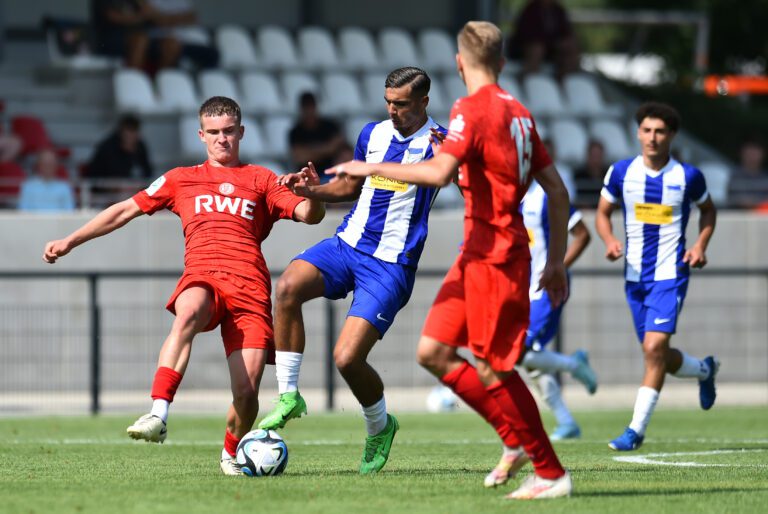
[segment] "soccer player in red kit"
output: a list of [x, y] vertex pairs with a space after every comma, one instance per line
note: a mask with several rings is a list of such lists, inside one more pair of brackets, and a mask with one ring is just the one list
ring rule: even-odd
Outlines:
[[[540, 283], [557, 307], [568, 294], [564, 263], [569, 209], [568, 193], [543, 146], [530, 113], [518, 101], [498, 86], [497, 79], [503, 62], [500, 30], [490, 22], [467, 22], [458, 35], [457, 67], [469, 94], [454, 104], [447, 136], [438, 155], [431, 160], [411, 165], [347, 162], [330, 169], [331, 174], [361, 176], [374, 175], [421, 185], [447, 185], [456, 175], [465, 197], [464, 249], [448, 273], [428, 315], [417, 352], [419, 362], [454, 391], [492, 425], [505, 443], [504, 456], [493, 473], [493, 485], [504, 483], [530, 460], [536, 471], [508, 499], [554, 498], [571, 494], [571, 477], [562, 467], [543, 428], [536, 403], [514, 367], [525, 347], [525, 338], [529, 320], [529, 296], [530, 257], [527, 233], [518, 207], [532, 179], [537, 180], [549, 197], [550, 238], [548, 259]], [[457, 347], [467, 347], [475, 357], [476, 368], [458, 355]]]
[[206, 144], [208, 159], [201, 165], [172, 169], [156, 180], [145, 190], [104, 210], [68, 237], [46, 243], [43, 259], [50, 264], [85, 242], [112, 232], [139, 216], [167, 209], [180, 216], [185, 237], [185, 270], [166, 307], [176, 316], [171, 329], [161, 349], [151, 394], [153, 401], [152, 411], [140, 418], [126, 430], [132, 438], [161, 443], [166, 439], [168, 410], [187, 366], [194, 335], [220, 327], [229, 369], [233, 400], [229, 409], [220, 466], [226, 475], [243, 474], [234, 459], [238, 442], [252, 427], [258, 413], [258, 388], [273, 338], [271, 307], [271, 279], [260, 247], [276, 220], [287, 219], [312, 224], [320, 222], [325, 214], [323, 203], [296, 196], [283, 186], [277, 184], [277, 176], [265, 167], [240, 163], [239, 145], [244, 133], [239, 105], [227, 97], [212, 97], [201, 105], [199, 138]]

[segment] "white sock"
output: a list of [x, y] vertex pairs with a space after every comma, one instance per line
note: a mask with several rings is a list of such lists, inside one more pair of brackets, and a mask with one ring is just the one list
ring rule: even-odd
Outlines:
[[682, 363], [680, 367], [673, 375], [680, 378], [689, 378], [694, 377], [700, 380], [706, 379], [709, 374], [709, 366], [703, 361], [689, 355], [681, 351], [682, 357]]
[[646, 429], [659, 397], [659, 391], [649, 387], [644, 386], [639, 388], [634, 409], [633, 417], [629, 427], [642, 437], [645, 433]]
[[536, 377], [535, 381], [543, 398], [553, 413], [559, 425], [577, 424], [571, 413], [565, 404], [562, 398], [561, 389], [556, 379], [552, 374], [544, 373]]
[[383, 396], [381, 399], [369, 407], [362, 406], [362, 413], [365, 420], [368, 435], [373, 436], [383, 431], [387, 423], [387, 415], [385, 398]]
[[298, 391], [298, 386], [299, 374], [303, 356], [303, 353], [277, 351], [275, 355], [276, 376], [278, 383], [278, 388], [280, 395], [287, 392]]
[[555, 352], [545, 351], [547, 350], [533, 351], [528, 350], [523, 358], [522, 365], [528, 368], [540, 370], [547, 373], [552, 373], [560, 371], [564, 371], [569, 372], [574, 370], [578, 366], [579, 361], [570, 356]]
[[150, 412], [151, 415], [156, 416], [163, 420], [163, 422], [167, 422], [168, 415], [170, 402], [164, 399], [154, 399], [153, 402], [152, 408]]
[[512, 448], [505, 445], [503, 445], [503, 456], [514, 455], [512, 454], [516, 455], [522, 452], [524, 452], [523, 451], [522, 447], [516, 447]]

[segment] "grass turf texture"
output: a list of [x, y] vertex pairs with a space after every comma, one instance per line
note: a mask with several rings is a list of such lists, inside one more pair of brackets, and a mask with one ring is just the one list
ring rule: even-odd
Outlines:
[[[608, 440], [618, 435], [629, 420], [630, 412], [577, 412], [584, 433], [581, 440], [556, 443], [557, 452], [573, 477], [575, 491], [573, 498], [522, 503], [503, 500], [503, 495], [514, 488], [522, 477], [496, 489], [483, 489], [481, 480], [498, 459], [500, 448], [491, 429], [470, 412], [436, 415], [400, 414], [401, 425], [387, 467], [376, 477], [357, 475], [364, 436], [363, 420], [350, 414], [316, 415], [296, 420], [280, 431], [289, 446], [289, 463], [284, 476], [268, 478], [224, 477], [217, 466], [223, 433], [223, 418], [172, 416], [166, 445], [130, 441], [123, 431], [134, 417], [24, 418], [0, 419], [0, 512], [165, 512], [382, 513], [486, 513], [515, 511], [556, 513], [653, 512], [683, 513], [762, 512], [768, 503], [768, 411], [765, 407], [717, 409], [710, 411], [659, 410], [654, 416], [645, 444], [638, 452], [618, 454], [607, 449]], [[698, 466], [679, 466], [618, 462], [613, 457], [667, 453], [716, 451], [720, 453], [651, 457], [666, 462], [690, 462]], [[546, 426], [552, 427], [552, 419], [545, 414]]]

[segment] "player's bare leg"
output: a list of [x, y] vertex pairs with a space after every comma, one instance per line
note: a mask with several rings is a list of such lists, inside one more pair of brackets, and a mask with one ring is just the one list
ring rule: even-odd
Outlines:
[[210, 291], [202, 287], [191, 287], [180, 293], [175, 303], [176, 316], [170, 332], [161, 349], [151, 394], [153, 401], [151, 412], [142, 416], [126, 430], [132, 439], [141, 439], [151, 442], [163, 442], [168, 434], [166, 428], [169, 406], [181, 381], [190, 357], [192, 342], [196, 334], [200, 332], [209, 324], [213, 314], [213, 299]]
[[506, 420], [497, 403], [490, 395], [481, 381], [475, 368], [459, 355], [456, 348], [427, 336], [421, 336], [417, 351], [417, 362], [435, 376], [444, 384], [449, 387], [468, 405], [493, 426], [503, 443], [503, 451], [499, 462], [484, 479], [484, 486], [494, 487], [505, 483], [516, 475], [519, 470], [530, 460], [521, 447], [519, 440]]
[[278, 281], [276, 289], [275, 328], [276, 363], [276, 372], [280, 397], [276, 406], [259, 424], [260, 429], [281, 429], [289, 419], [299, 417], [307, 411], [305, 402], [297, 390], [301, 363], [305, 346], [305, 332], [302, 309], [303, 304], [324, 294], [325, 285], [323, 276], [315, 266], [299, 259], [292, 261]]
[[234, 459], [238, 443], [252, 428], [258, 413], [258, 391], [266, 360], [267, 351], [262, 349], [246, 348], [232, 352], [228, 358], [228, 363], [233, 400], [227, 414], [227, 426], [220, 464], [223, 473], [227, 475], [238, 475], [243, 474]]
[[501, 371], [493, 370], [487, 361], [477, 358], [478, 374], [520, 440], [526, 453], [532, 461], [535, 471], [517, 490], [506, 497], [510, 499], [552, 498], [571, 495], [572, 487], [571, 478], [561, 465], [545, 432], [538, 409], [531, 393], [516, 371]]
[[394, 437], [399, 425], [395, 417], [387, 413], [384, 395], [384, 386], [378, 374], [367, 361], [367, 357], [380, 336], [378, 330], [367, 320], [353, 316], [348, 316], [337, 341], [334, 351], [334, 360], [337, 368], [349, 386], [362, 408], [368, 434], [360, 469], [361, 474], [377, 473], [386, 464]]

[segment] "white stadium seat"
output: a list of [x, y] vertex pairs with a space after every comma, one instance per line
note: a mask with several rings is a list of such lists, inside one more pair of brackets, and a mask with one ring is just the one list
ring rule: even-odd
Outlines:
[[289, 144], [288, 140], [290, 131], [294, 123], [293, 118], [286, 116], [270, 116], [264, 119], [264, 130], [267, 147], [267, 152], [271, 155], [286, 159], [289, 157]]
[[551, 76], [540, 74], [533, 74], [525, 77], [524, 81], [525, 97], [527, 101], [526, 107], [530, 110], [533, 116], [555, 116], [567, 113], [567, 109], [564, 102], [558, 86]]
[[578, 121], [557, 119], [553, 121], [549, 124], [549, 134], [555, 146], [558, 158], [569, 164], [576, 165], [581, 165], [585, 162], [588, 139], [587, 134], [582, 125]]
[[295, 69], [299, 67], [299, 60], [294, 42], [290, 34], [286, 29], [276, 26], [265, 26], [259, 29], [257, 36], [258, 45], [261, 52], [261, 61], [262, 65], [270, 69]]
[[341, 114], [350, 114], [359, 113], [365, 111], [364, 104], [359, 86], [357, 82], [352, 76], [342, 73], [330, 73], [322, 78], [323, 107], [325, 111], [335, 116]]
[[123, 112], [133, 112], [141, 114], [151, 114], [167, 112], [167, 108], [159, 103], [155, 95], [152, 83], [147, 74], [142, 71], [131, 69], [120, 69], [114, 73], [113, 83], [116, 106], [118, 111]]
[[339, 38], [340, 56], [342, 64], [345, 68], [356, 70], [372, 70], [383, 69], [374, 41], [370, 33], [365, 29], [354, 27], [348, 27], [340, 29]]
[[727, 202], [729, 184], [731, 171], [728, 165], [720, 162], [712, 161], [707, 162], [702, 162], [699, 167], [706, 180], [707, 188], [715, 204], [721, 205]]
[[621, 107], [617, 105], [607, 105], [603, 99], [596, 81], [593, 76], [583, 73], [579, 73], [566, 76], [563, 83], [563, 87], [570, 111], [576, 115], [581, 115], [593, 117], [617, 117], [622, 115], [623, 111]]
[[221, 57], [221, 66], [228, 69], [244, 69], [253, 68], [258, 65], [258, 60], [251, 36], [244, 27], [232, 25], [223, 25], [217, 29], [215, 34], [216, 44]]
[[461, 78], [455, 74], [446, 77], [443, 82], [443, 84], [446, 94], [447, 99], [452, 102], [459, 98], [467, 96], [467, 90], [465, 85]]
[[327, 29], [319, 27], [307, 27], [300, 29], [298, 35], [298, 46], [300, 54], [300, 59], [306, 69], [332, 70], [339, 69], [341, 66], [337, 49], [331, 34]]
[[443, 30], [437, 29], [422, 29], [418, 36], [418, 42], [420, 53], [422, 57], [421, 62], [424, 67], [429, 73], [438, 72], [453, 72], [456, 68], [455, 54], [457, 53], [455, 38]]
[[367, 110], [373, 113], [386, 113], [386, 105], [384, 100], [386, 75], [383, 73], [369, 73], [363, 77], [361, 84], [362, 84], [364, 100]]
[[156, 79], [159, 101], [166, 109], [178, 112], [196, 112], [199, 108], [200, 102], [193, 79], [187, 72], [179, 69], [163, 69], [158, 72]]
[[[291, 72], [284, 75], [282, 79], [282, 92], [283, 90], [286, 105], [292, 112], [296, 112], [299, 108], [298, 103], [300, 95], [305, 92], [309, 91], [318, 95], [320, 90], [318, 83], [312, 75], [300, 72]], [[321, 100], [318, 97], [318, 105]]]
[[385, 64], [392, 69], [405, 66], [418, 66], [420, 62], [417, 53], [415, 45], [410, 34], [404, 30], [396, 28], [385, 28], [380, 32], [379, 39], [379, 47]]
[[499, 83], [500, 87], [506, 91], [520, 102], [527, 106], [523, 96], [522, 91], [516, 79], [508, 74], [503, 74], [499, 76]]
[[[429, 95], [428, 114], [435, 119], [447, 117], [456, 99], [447, 95], [441, 81], [437, 80], [432, 80]], [[466, 92], [462, 95], [465, 96]]]
[[243, 138], [240, 142], [240, 151], [244, 161], [250, 161], [251, 163], [258, 164], [258, 160], [268, 154], [262, 131], [260, 126], [255, 119], [247, 116], [243, 116], [242, 123], [244, 127], [244, 134]]
[[606, 157], [611, 161], [615, 161], [628, 158], [632, 156], [633, 152], [627, 140], [626, 133], [623, 129], [621, 124], [615, 121], [609, 120], [596, 120], [591, 123], [589, 128], [590, 138], [598, 141], [602, 143], [605, 150]]
[[354, 148], [357, 142], [358, 137], [363, 128], [370, 122], [379, 121], [383, 121], [384, 117], [380, 120], [371, 118], [358, 116], [359, 117], [351, 117], [346, 120], [345, 125], [345, 136], [349, 144]]
[[197, 115], [190, 115], [182, 116], [179, 121], [179, 135], [181, 155], [182, 159], [188, 163], [202, 163], [207, 157], [205, 144], [201, 141], [198, 135], [198, 131], [200, 128], [200, 122]]
[[235, 83], [230, 73], [223, 70], [214, 69], [216, 70], [206, 70], [200, 73], [198, 78], [200, 90], [203, 98], [209, 98], [215, 96], [222, 96], [230, 98], [240, 103], [241, 99]]
[[245, 112], [256, 114], [266, 114], [288, 112], [293, 110], [287, 108], [279, 92], [278, 86], [274, 78], [269, 74], [261, 72], [246, 72], [240, 78], [240, 87], [243, 97], [242, 107]]

